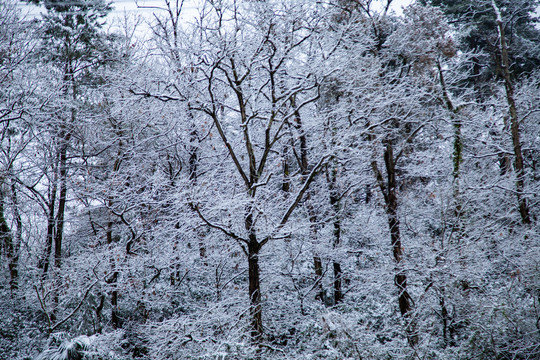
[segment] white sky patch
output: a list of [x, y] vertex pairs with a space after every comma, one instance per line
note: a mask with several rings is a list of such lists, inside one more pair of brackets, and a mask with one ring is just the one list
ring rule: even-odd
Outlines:
[[[108, 16], [108, 24], [114, 28], [119, 27], [118, 22], [123, 23], [126, 16], [136, 17], [141, 16], [145, 25], [138, 32], [140, 36], [145, 32], [149, 32], [148, 22], [154, 21], [153, 13], [158, 15], [164, 12], [165, 4], [164, 0], [113, 0], [112, 5], [113, 9]], [[23, 2], [19, 2], [23, 15], [32, 18], [39, 17], [41, 13], [45, 13], [46, 9], [42, 6], [37, 6]], [[197, 14], [197, 5], [195, 0], [186, 0], [183, 6], [183, 17], [187, 20], [192, 20]], [[416, 0], [394, 0], [390, 9], [398, 14], [402, 13], [402, 9]], [[375, 2], [374, 5], [378, 4], [383, 2]]]
[[[112, 27], [116, 28], [119, 24], [123, 23], [126, 16], [141, 16], [142, 20], [137, 31], [138, 37], [146, 37], [150, 33], [148, 25], [154, 21], [154, 14], [159, 15], [166, 15], [166, 6], [164, 0], [115, 0], [113, 3], [113, 10], [108, 17], [113, 20], [108, 22], [113, 24]], [[197, 16], [197, 12], [198, 7], [195, 0], [185, 0], [182, 9], [182, 17], [186, 22], [190, 22]], [[394, 0], [391, 5], [390, 10], [399, 15], [403, 14], [403, 8], [405, 8], [416, 0]], [[383, 1], [377, 1], [373, 5], [383, 5]], [[174, 2], [175, 0], [170, 1]]]
[[[125, 12], [130, 13], [144, 14], [146, 15], [161, 11], [156, 7], [164, 7], [164, 0], [114, 0], [113, 5], [114, 9], [111, 15], [117, 14], [121, 14]], [[403, 7], [406, 7], [416, 0], [394, 0], [390, 9], [401, 15]], [[183, 8], [186, 12], [194, 12], [198, 7], [191, 1], [185, 1]], [[375, 5], [382, 2], [376, 2]]]

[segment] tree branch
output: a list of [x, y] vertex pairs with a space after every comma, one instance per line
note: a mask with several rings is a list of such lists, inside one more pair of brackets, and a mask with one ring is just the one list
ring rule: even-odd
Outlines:
[[242, 238], [231, 231], [224, 228], [223, 226], [211, 223], [211, 222], [204, 217], [200, 210], [198, 205], [193, 204], [191, 207], [195, 210], [198, 215], [203, 221], [207, 225], [212, 228], [220, 230], [222, 232], [228, 236], [238, 241], [238, 242], [248, 244], [247, 240]]
[[304, 195], [313, 181], [315, 177], [326, 163], [326, 162], [335, 157], [332, 155], [323, 156], [317, 164], [312, 170], [308, 177], [305, 181], [302, 187], [297, 194], [294, 200], [290, 205], [278, 225], [271, 234], [261, 241], [260, 245], [261, 247], [265, 244], [270, 240], [274, 238], [277, 233], [284, 227], [293, 212], [300, 203]]
[[92, 288], [99, 280], [95, 280], [89, 287], [86, 291], [83, 297], [75, 309], [67, 316], [66, 317], [51, 328], [50, 327], [50, 332], [54, 331], [54, 330], [67, 321], [79, 310], [87, 296]]

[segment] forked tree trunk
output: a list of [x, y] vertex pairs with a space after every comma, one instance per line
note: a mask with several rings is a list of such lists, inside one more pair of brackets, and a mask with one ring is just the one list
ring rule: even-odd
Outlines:
[[[386, 149], [384, 155], [385, 164], [387, 175], [387, 192], [386, 211], [387, 213], [394, 259], [396, 264], [400, 264], [402, 260], [403, 254], [400, 232], [400, 224], [397, 211], [398, 207], [398, 203], [396, 189], [396, 181], [395, 166], [393, 154], [393, 150], [391, 142], [387, 142]], [[402, 315], [405, 315], [412, 310], [411, 299], [407, 291], [407, 276], [400, 270], [395, 276], [395, 283], [399, 291], [399, 307]]]

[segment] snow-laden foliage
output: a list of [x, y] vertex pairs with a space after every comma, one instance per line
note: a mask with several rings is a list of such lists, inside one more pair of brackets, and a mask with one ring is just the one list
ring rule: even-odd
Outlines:
[[[44, 1], [46, 15], [26, 20], [11, 1], [0, 2], [0, 312], [0, 359], [104, 359], [534, 359], [540, 357], [540, 234], [538, 225], [540, 184], [540, 77], [535, 58], [535, 22], [530, 5], [518, 9], [506, 1], [416, 1], [397, 15], [387, 1], [165, 1], [147, 26], [148, 35], [143, 42], [135, 18], [109, 28], [105, 1]], [[496, 21], [495, 9], [501, 12], [502, 32]]]

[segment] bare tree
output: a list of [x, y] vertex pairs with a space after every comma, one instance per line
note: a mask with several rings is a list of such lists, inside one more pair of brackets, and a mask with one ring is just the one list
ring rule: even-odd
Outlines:
[[[291, 73], [290, 64], [291, 60], [300, 56], [302, 47], [309, 39], [312, 34], [309, 21], [300, 5], [281, 9], [263, 3], [233, 4], [229, 8], [225, 2], [217, 2], [212, 5], [212, 18], [210, 23], [206, 23], [203, 31], [207, 44], [202, 53], [204, 63], [199, 65], [201, 88], [205, 101], [198, 101], [194, 107], [209, 116], [232, 163], [236, 179], [229, 191], [243, 192], [241, 206], [231, 213], [234, 219], [239, 215], [243, 224], [243, 229], [222, 224], [207, 203], [194, 199], [195, 210], [206, 224], [236, 241], [247, 257], [252, 340], [259, 342], [263, 336], [262, 301], [259, 261], [261, 249], [272, 240], [285, 236], [284, 230], [293, 212], [300, 204], [317, 174], [324, 166], [328, 156], [322, 156], [308, 173], [305, 169], [299, 183], [294, 188], [293, 195], [287, 205], [275, 207], [273, 215], [263, 209], [276, 206], [276, 196], [272, 189], [273, 163], [281, 159], [274, 154], [279, 153], [280, 139], [284, 136], [287, 123], [317, 98], [317, 83], [311, 74]], [[261, 217], [268, 217], [272, 220], [270, 228], [259, 225]], [[288, 11], [287, 18], [279, 21], [276, 14], [281, 11]], [[232, 29], [219, 25], [231, 22]]]

